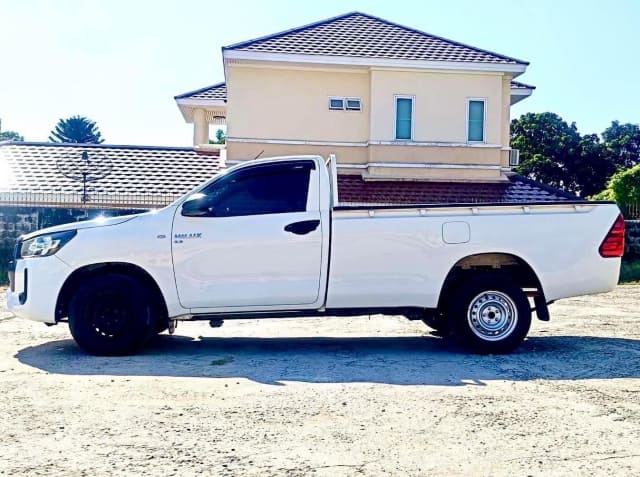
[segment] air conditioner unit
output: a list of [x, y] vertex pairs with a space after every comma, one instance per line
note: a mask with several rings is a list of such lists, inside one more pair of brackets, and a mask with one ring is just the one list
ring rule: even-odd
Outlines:
[[520, 157], [519, 150], [517, 149], [510, 149], [509, 165], [512, 167], [515, 167], [519, 165], [520, 161]]

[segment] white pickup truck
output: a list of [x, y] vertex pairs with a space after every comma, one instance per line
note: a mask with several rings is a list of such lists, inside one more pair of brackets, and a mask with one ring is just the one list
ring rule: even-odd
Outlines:
[[345, 206], [338, 203], [335, 158], [302, 156], [257, 160], [232, 167], [164, 209], [143, 214], [68, 224], [37, 231], [18, 239], [7, 295], [9, 308], [16, 315], [50, 324], [67, 321], [78, 346], [92, 354], [120, 355], [136, 352], [156, 333], [174, 329], [178, 320], [210, 320], [213, 327], [233, 318], [259, 318], [342, 316], [373, 314], [403, 315], [410, 319], [420, 319], [437, 330], [460, 337], [476, 351], [495, 353], [512, 351], [527, 335], [533, 310], [541, 320], [549, 320], [547, 304], [561, 298], [610, 291], [616, 286], [624, 243], [624, 222], [616, 204], [576, 201], [529, 203]]

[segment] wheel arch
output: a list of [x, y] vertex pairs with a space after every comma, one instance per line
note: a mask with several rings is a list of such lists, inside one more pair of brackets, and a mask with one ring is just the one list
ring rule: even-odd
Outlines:
[[137, 265], [125, 262], [104, 262], [86, 265], [75, 270], [69, 275], [62, 286], [57, 298], [55, 310], [55, 318], [56, 322], [63, 321], [68, 315], [68, 309], [70, 300], [73, 294], [84, 281], [90, 278], [107, 273], [118, 273], [126, 275], [136, 279], [145, 284], [151, 292], [158, 311], [163, 318], [168, 316], [166, 301], [156, 280], [145, 270], [141, 267]]
[[518, 286], [524, 289], [532, 289], [535, 295], [544, 298], [544, 289], [538, 275], [530, 264], [522, 258], [512, 253], [496, 252], [485, 252], [466, 256], [458, 260], [450, 269], [441, 286], [438, 302], [438, 308], [442, 308], [446, 303], [448, 296], [448, 291], [452, 290], [458, 283], [471, 275], [477, 275], [478, 273], [507, 274], [517, 282]]

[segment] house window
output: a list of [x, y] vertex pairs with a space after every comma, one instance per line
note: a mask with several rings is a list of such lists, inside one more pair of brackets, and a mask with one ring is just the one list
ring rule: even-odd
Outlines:
[[329, 97], [329, 110], [334, 110], [361, 111], [362, 106], [360, 98], [348, 97]]
[[396, 96], [396, 116], [395, 139], [398, 140], [412, 140], [413, 116], [413, 97], [404, 97]]
[[468, 101], [468, 114], [467, 137], [468, 142], [485, 142], [485, 110], [486, 102], [482, 99], [473, 99]]
[[350, 111], [360, 111], [361, 109], [361, 100], [358, 98], [346, 98], [346, 109]]
[[330, 99], [329, 97], [329, 109], [332, 110], [343, 110], [344, 108], [345, 102], [344, 98], [331, 97]]

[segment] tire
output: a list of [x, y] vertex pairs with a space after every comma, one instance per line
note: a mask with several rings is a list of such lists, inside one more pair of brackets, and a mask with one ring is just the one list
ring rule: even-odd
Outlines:
[[165, 321], [159, 320], [156, 322], [155, 329], [155, 334], [160, 334], [167, 330], [168, 330], [169, 326], [167, 322]]
[[140, 350], [154, 333], [158, 325], [155, 322], [153, 302], [151, 294], [147, 288], [137, 280], [129, 276], [116, 273], [110, 273], [90, 278], [78, 288], [69, 304], [69, 328], [74, 339], [81, 349], [88, 353], [96, 355], [117, 356], [132, 354]]
[[523, 290], [511, 283], [507, 277], [497, 275], [491, 276], [484, 275], [468, 279], [460, 283], [454, 290], [445, 315], [452, 317], [456, 335], [460, 338], [476, 352], [490, 354], [500, 354], [512, 352], [525, 339], [531, 324], [531, 308], [528, 300]]

